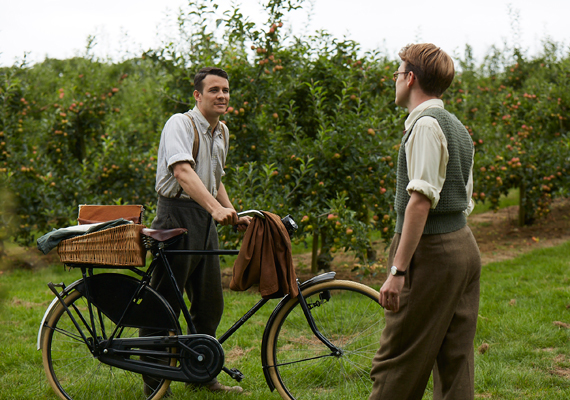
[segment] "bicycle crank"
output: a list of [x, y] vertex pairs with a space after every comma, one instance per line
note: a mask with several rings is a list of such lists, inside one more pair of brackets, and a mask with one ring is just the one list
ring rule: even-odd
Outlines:
[[205, 383], [215, 378], [222, 369], [224, 362], [224, 353], [222, 347], [216, 339], [208, 335], [191, 335], [179, 338], [180, 354], [180, 361], [183, 373], [188, 377], [189, 382], [196, 383]]

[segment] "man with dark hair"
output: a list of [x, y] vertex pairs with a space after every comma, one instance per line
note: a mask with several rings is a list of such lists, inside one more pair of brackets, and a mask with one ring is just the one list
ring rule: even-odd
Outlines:
[[194, 77], [194, 89], [199, 92], [203, 94], [204, 80], [208, 75], [212, 75], [220, 77], [229, 81], [229, 77], [226, 71], [222, 69], [214, 67], [205, 67], [200, 70]]
[[409, 111], [399, 152], [395, 205], [397, 216], [395, 234], [389, 252], [389, 274], [380, 291], [379, 301], [385, 309], [386, 326], [380, 340], [380, 348], [373, 360], [371, 374], [373, 385], [370, 400], [418, 400], [422, 399], [432, 368], [434, 380], [433, 400], [466, 400], [474, 398], [474, 340], [478, 311], [481, 262], [477, 244], [466, 222], [466, 217], [473, 209], [472, 193], [473, 143], [468, 132], [457, 118], [445, 110], [440, 97], [452, 82], [454, 75], [453, 61], [445, 52], [432, 44], [408, 45], [399, 53], [402, 63], [394, 75], [396, 89], [395, 104]]
[[[166, 123], [161, 134], [157, 164], [156, 189], [158, 195], [157, 214], [152, 224], [153, 229], [188, 228], [188, 233], [180, 243], [177, 249], [215, 249], [219, 247], [214, 221], [222, 225], [237, 225], [239, 230], [245, 230], [250, 221], [249, 217], [238, 218], [221, 180], [229, 147], [229, 130], [219, 119], [227, 110], [230, 96], [228, 74], [221, 69], [209, 67], [201, 70], [195, 75], [194, 97], [197, 105], [185, 114], [175, 114]], [[180, 290], [185, 290], [191, 302], [190, 313], [197, 332], [214, 336], [222, 315], [224, 305], [218, 256], [182, 255], [169, 255], [168, 259]], [[165, 297], [178, 315], [181, 311], [168, 276], [163, 269], [155, 272], [150, 285]], [[242, 387], [226, 387], [215, 380], [203, 385], [211, 391], [242, 392]], [[145, 393], [156, 386], [156, 379], [145, 377]]]

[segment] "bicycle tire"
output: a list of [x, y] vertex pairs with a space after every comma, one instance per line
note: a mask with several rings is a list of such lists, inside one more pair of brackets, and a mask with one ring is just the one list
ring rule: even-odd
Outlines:
[[[148, 388], [146, 395], [142, 375], [104, 364], [97, 360], [90, 352], [62, 304], [58, 303], [48, 317], [44, 326], [45, 331], [42, 338], [42, 351], [43, 365], [50, 385], [57, 395], [64, 400], [76, 400], [109, 399], [133, 400], [137, 399], [158, 400], [168, 391], [170, 380], [161, 379], [154, 389]], [[66, 306], [75, 313], [82, 312], [84, 318], [89, 322], [89, 313], [87, 309], [87, 300], [82, 293], [74, 288], [64, 299]], [[116, 325], [102, 313], [100, 321], [96, 315], [97, 333], [101, 335], [103, 325], [107, 333], [112, 332]], [[139, 329], [131, 327], [123, 327], [122, 337], [139, 337]], [[171, 367], [176, 365], [176, 361], [173, 357], [170, 362]], [[166, 308], [164, 314], [173, 318]], [[182, 332], [170, 332], [171, 336]], [[176, 326], [178, 321], [173, 321], [172, 326]], [[76, 319], [82, 325], [76, 314]], [[94, 307], [95, 314], [98, 308]], [[86, 336], [89, 333], [84, 329]]]
[[[341, 349], [343, 354], [339, 357], [332, 356], [330, 350], [311, 331], [297, 298], [290, 299], [277, 313], [271, 325], [264, 350], [267, 358], [270, 379], [282, 398], [288, 400], [299, 400], [304, 396], [322, 399], [367, 398], [371, 389], [370, 372], [372, 359], [378, 348], [380, 335], [384, 326], [384, 312], [378, 301], [378, 291], [356, 282], [336, 280], [314, 285], [304, 289], [302, 293], [311, 308], [311, 313], [319, 330], [328, 340]], [[325, 301], [329, 293], [330, 299]]]

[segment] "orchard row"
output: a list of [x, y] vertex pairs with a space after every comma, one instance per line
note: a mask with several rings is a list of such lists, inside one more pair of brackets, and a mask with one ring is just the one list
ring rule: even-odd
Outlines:
[[[268, 23], [261, 27], [249, 22], [236, 9], [212, 32], [206, 5], [200, 5], [180, 15], [181, 38], [140, 56], [117, 63], [102, 62], [87, 56], [64, 60], [49, 59], [32, 66], [15, 66], [0, 70], [0, 178], [12, 195], [9, 199], [2, 190], [2, 215], [5, 227], [1, 234], [29, 244], [46, 231], [74, 223], [78, 204], [144, 203], [149, 224], [157, 201], [154, 186], [157, 147], [162, 127], [171, 114], [193, 108], [192, 75], [203, 65], [219, 65], [230, 74], [231, 105], [223, 119], [230, 129], [230, 150], [224, 182], [237, 209], [256, 208], [294, 216], [301, 226], [296, 241], [312, 238], [313, 268], [325, 267], [338, 249], [354, 250], [364, 263], [374, 259], [369, 240], [374, 230], [387, 240], [393, 235], [394, 213], [395, 165], [406, 114], [394, 105], [394, 86], [391, 78], [399, 63], [394, 55], [361, 52], [357, 43], [333, 38], [324, 33], [298, 38], [289, 37], [284, 19], [289, 2], [274, 0], [267, 9]], [[497, 206], [499, 197], [513, 188], [521, 188], [521, 224], [547, 215], [552, 198], [568, 195], [569, 144], [568, 129], [570, 58], [553, 44], [546, 44], [541, 56], [527, 57], [518, 49], [495, 49], [481, 65], [475, 65], [467, 45], [464, 56], [457, 57], [458, 72], [454, 82], [443, 98], [448, 109], [467, 125], [475, 145], [475, 199]], [[229, 230], [221, 233], [222, 242], [227, 248], [236, 245], [236, 235]]]

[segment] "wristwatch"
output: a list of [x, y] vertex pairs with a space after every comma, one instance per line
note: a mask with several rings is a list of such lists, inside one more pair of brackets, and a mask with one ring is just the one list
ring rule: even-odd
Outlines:
[[398, 270], [396, 266], [392, 266], [391, 269], [391, 274], [394, 276], [404, 276], [406, 275], [406, 271], [402, 271]]

